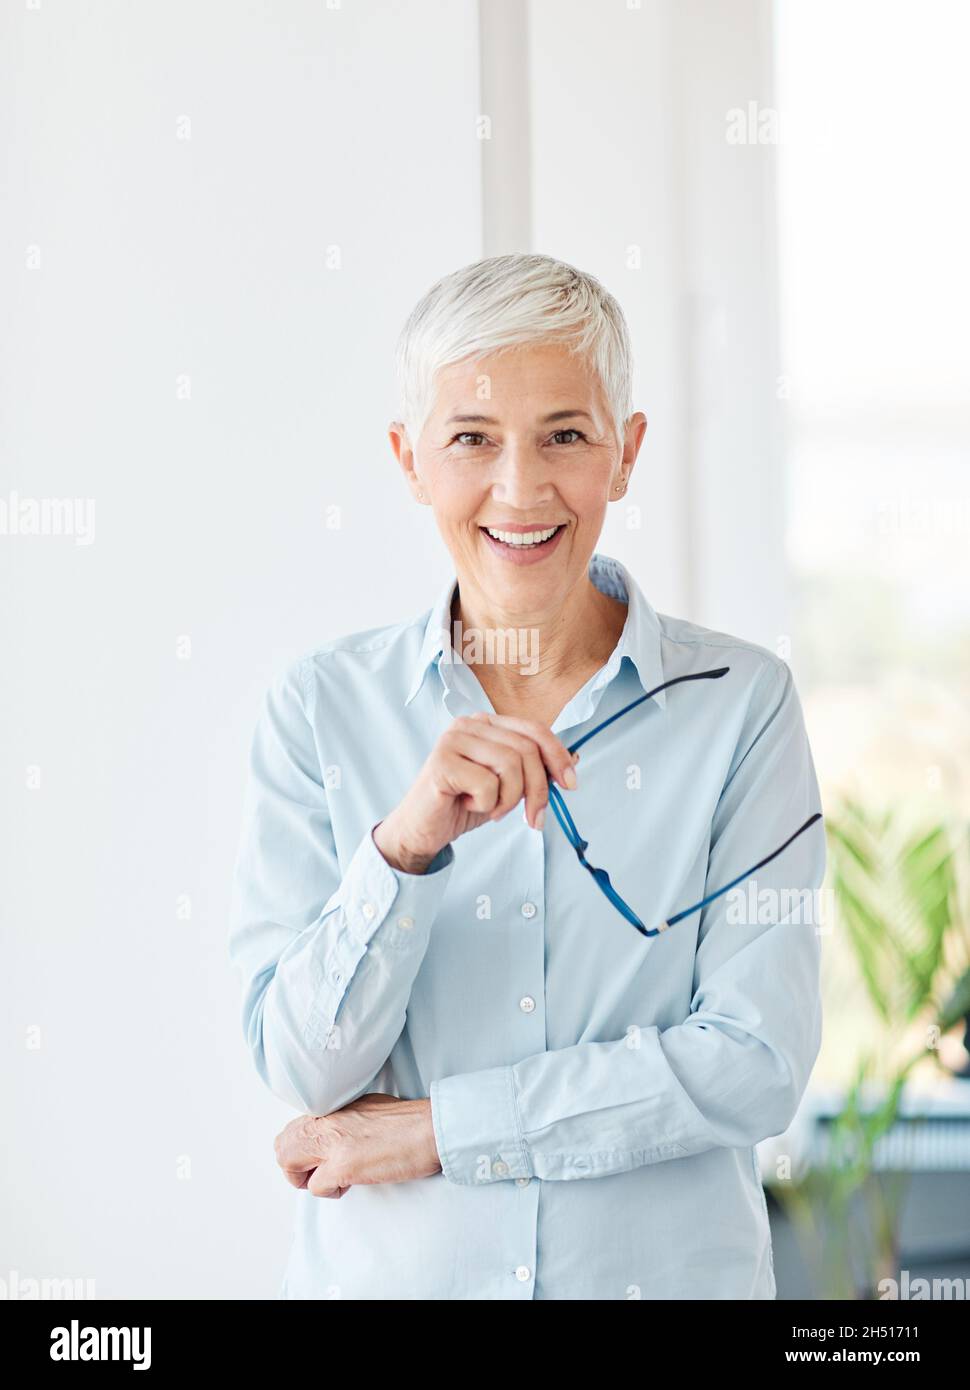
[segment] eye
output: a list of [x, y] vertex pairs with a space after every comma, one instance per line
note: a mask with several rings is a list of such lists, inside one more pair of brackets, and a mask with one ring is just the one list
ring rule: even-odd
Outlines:
[[464, 432], [454, 435], [448, 444], [458, 442], [469, 447], [480, 447], [475, 444], [468, 444], [468, 441], [483, 441], [485, 436], [479, 433], [469, 432]]
[[[570, 428], [555, 432], [553, 439], [562, 442], [560, 437], [566, 435], [572, 435], [579, 439], [585, 440], [585, 436], [578, 430]], [[566, 443], [570, 443], [575, 442], [572, 440], [567, 440]]]

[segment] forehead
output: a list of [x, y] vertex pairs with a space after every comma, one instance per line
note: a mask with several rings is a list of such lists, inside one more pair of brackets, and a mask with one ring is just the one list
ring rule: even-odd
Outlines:
[[491, 401], [511, 408], [546, 407], [553, 396], [560, 405], [590, 408], [600, 401], [601, 389], [597, 376], [584, 356], [575, 354], [559, 344], [542, 343], [525, 345], [493, 354], [467, 358], [442, 368], [437, 377], [436, 413], [450, 413], [473, 402]]

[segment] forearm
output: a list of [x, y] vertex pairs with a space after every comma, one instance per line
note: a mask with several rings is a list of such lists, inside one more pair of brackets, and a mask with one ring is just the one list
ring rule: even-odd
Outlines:
[[382, 857], [369, 831], [356, 851], [344, 877], [316, 923], [303, 932], [283, 952], [270, 975], [255, 982], [246, 1003], [248, 1040], [260, 1075], [274, 1093], [307, 1112], [322, 1114], [337, 1110], [365, 1090], [384, 1065], [404, 1026], [411, 989], [424, 957], [453, 856], [449, 848], [416, 875], [392, 868]]
[[[718, 1000], [713, 989], [709, 1007], [691, 1014], [684, 1023], [661, 1031], [655, 1026], [632, 1027], [623, 1039], [589, 1043], [529, 1056], [516, 1064], [437, 1079], [429, 1088], [436, 1136], [444, 1174], [459, 1185], [527, 1176], [555, 1180], [605, 1176], [716, 1147], [746, 1147], [787, 1129], [802, 1096], [821, 1041], [821, 1014], [817, 978], [818, 948], [813, 927], [778, 924], [751, 955], [750, 970], [762, 980], [761, 987]], [[782, 952], [794, 994], [770, 999], [763, 982], [777, 977]]]

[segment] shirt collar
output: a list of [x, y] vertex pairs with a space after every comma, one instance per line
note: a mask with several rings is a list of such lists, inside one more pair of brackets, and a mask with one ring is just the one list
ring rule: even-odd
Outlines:
[[[593, 686], [594, 690], [609, 682], [617, 673], [624, 657], [628, 657], [636, 669], [644, 694], [664, 681], [661, 651], [661, 636], [658, 616], [628, 569], [617, 560], [595, 552], [589, 561], [589, 577], [600, 591], [628, 603], [628, 614], [617, 645]], [[406, 706], [414, 699], [432, 665], [438, 665], [442, 653], [451, 649], [451, 607], [458, 578], [452, 577], [440, 592], [428, 616], [419, 653], [413, 668], [411, 684], [405, 702]], [[652, 697], [660, 708], [665, 706], [665, 691], [660, 691]]]

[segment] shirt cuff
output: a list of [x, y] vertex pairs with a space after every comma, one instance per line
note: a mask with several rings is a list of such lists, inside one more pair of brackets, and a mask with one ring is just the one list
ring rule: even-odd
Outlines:
[[514, 1092], [512, 1067], [504, 1066], [433, 1080], [430, 1087], [432, 1119], [436, 1143], [443, 1174], [450, 1182], [461, 1185], [472, 1185], [510, 1179], [527, 1180], [534, 1176], [528, 1152], [521, 1133]]
[[350, 861], [339, 887], [324, 907], [322, 916], [342, 906], [347, 930], [357, 944], [366, 947], [380, 927], [386, 926], [381, 938], [381, 945], [406, 945], [430, 926], [439, 909], [455, 858], [451, 844], [440, 850], [423, 874], [411, 874], [392, 868], [384, 858], [373, 839], [374, 826], [367, 831]]

